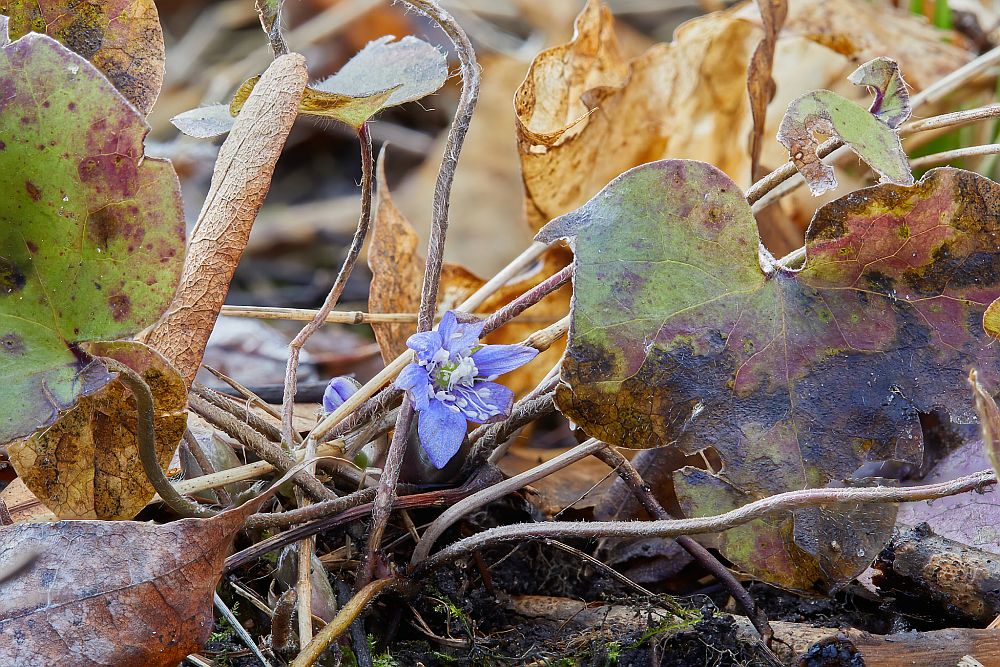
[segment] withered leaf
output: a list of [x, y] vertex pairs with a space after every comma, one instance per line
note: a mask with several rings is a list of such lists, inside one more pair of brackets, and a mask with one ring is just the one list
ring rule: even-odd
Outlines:
[[53, 523], [22, 523], [0, 528], [0, 570], [30, 553], [35, 557], [13, 577], [0, 582], [0, 663], [22, 667], [48, 667], [52, 665], [174, 667], [189, 654], [200, 649], [213, 629], [213, 593], [221, 576], [222, 566], [236, 534], [246, 520], [277, 488], [277, 482], [265, 494], [210, 519], [185, 519], [163, 525], [125, 521], [61, 521]]
[[[975, 365], [994, 376], [1000, 351], [980, 325], [984, 308], [1000, 294], [1000, 254], [997, 250], [999, 184], [972, 173], [953, 169], [934, 169], [916, 186], [879, 185], [837, 200], [818, 210], [807, 235], [807, 263], [797, 272], [775, 264], [765, 250], [758, 256], [759, 238], [752, 214], [737, 186], [716, 168], [700, 162], [673, 160], [646, 164], [623, 174], [583, 207], [548, 224], [537, 239], [573, 238], [576, 257], [573, 318], [557, 403], [567, 416], [594, 437], [628, 448], [676, 447], [688, 453], [707, 447], [716, 449], [724, 466], [717, 475], [689, 471], [674, 478], [683, 504], [699, 515], [787, 490], [830, 485], [867, 476], [864, 465], [874, 461], [919, 461], [923, 441], [917, 413], [942, 408], [958, 421], [975, 419], [970, 399], [961, 389], [968, 366]], [[820, 563], [797, 545], [805, 542], [789, 516], [728, 533], [727, 557], [754, 575], [787, 587], [809, 589], [821, 580], [833, 586], [845, 572], [819, 572]], [[882, 525], [886, 517], [871, 517], [871, 524]]]
[[149, 128], [137, 110], [88, 62], [48, 36], [32, 33], [0, 48], [0, 185], [5, 195], [0, 202], [0, 364], [5, 381], [0, 386], [0, 443], [25, 436], [51, 423], [79, 397], [96, 391], [112, 377], [79, 348], [80, 342], [128, 337], [157, 321], [169, 302], [183, 263], [185, 227], [178, 180], [170, 162], [143, 156], [143, 140]]
[[94, 64], [142, 114], [148, 114], [159, 94], [164, 75], [165, 49], [156, 6], [153, 0], [0, 0], [0, 13], [9, 17], [8, 27], [11, 39], [16, 39], [32, 31], [49, 35]]
[[[839, 137], [880, 176], [882, 181], [903, 185], [912, 185], [913, 177], [898, 135], [888, 121], [899, 124], [909, 116], [908, 96], [905, 101], [899, 90], [906, 91], [897, 70], [893, 78], [892, 67], [883, 60], [863, 65], [848, 78], [854, 83], [866, 85], [875, 91], [876, 97], [871, 112], [830, 90], [817, 90], [802, 95], [789, 105], [778, 131], [778, 139], [786, 147], [793, 162], [806, 181], [814, 196], [837, 187], [833, 168], [823, 162], [817, 154], [820, 142], [815, 135]], [[878, 116], [877, 111], [884, 111], [883, 116]]]
[[[95, 393], [82, 398], [51, 427], [9, 445], [10, 460], [27, 487], [60, 518], [73, 519], [96, 518], [108, 520], [132, 518], [150, 501], [155, 492], [148, 480], [139, 459], [137, 439], [137, 411], [134, 398], [121, 381], [114, 381]], [[180, 376], [160, 354], [136, 341], [86, 343], [83, 348], [88, 354], [116, 359], [141, 374], [154, 396], [156, 447], [161, 467], [167, 466], [183, 434], [186, 424], [186, 385]]]
[[[379, 111], [424, 97], [438, 90], [445, 82], [448, 70], [446, 57], [433, 46], [410, 35], [397, 41], [394, 36], [388, 35], [371, 42], [334, 75], [315, 85], [305, 87], [299, 112], [304, 115], [330, 119], [345, 123], [356, 130]], [[171, 122], [184, 133], [199, 138], [218, 136], [231, 130], [236, 117], [260, 77], [253, 77], [240, 86], [229, 105], [214, 105], [190, 110], [172, 118]]]
[[763, 25], [764, 33], [750, 60], [747, 70], [747, 86], [753, 123], [751, 135], [750, 164], [752, 180], [756, 180], [763, 176], [759, 164], [766, 121], [766, 110], [775, 93], [775, 83], [771, 75], [777, 38], [788, 12], [788, 0], [757, 0], [757, 5]]

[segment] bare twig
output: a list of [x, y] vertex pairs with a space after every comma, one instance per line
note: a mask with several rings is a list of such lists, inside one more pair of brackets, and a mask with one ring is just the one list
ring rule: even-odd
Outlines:
[[393, 589], [400, 584], [400, 580], [393, 578], [386, 578], [374, 581], [361, 588], [338, 612], [334, 618], [304, 647], [292, 663], [290, 667], [307, 667], [312, 665], [316, 662], [327, 647], [349, 629], [355, 620], [371, 602], [380, 595]]
[[515, 431], [542, 416], [549, 414], [555, 410], [554, 391], [539, 396], [526, 398], [519, 401], [513, 406], [510, 417], [501, 422], [481, 426], [475, 429], [469, 436], [469, 440], [472, 444], [472, 448], [464, 466], [470, 469], [491, 458], [494, 452], [500, 444], [506, 442]]
[[135, 371], [124, 364], [114, 359], [102, 357], [101, 361], [109, 370], [118, 374], [118, 378], [131, 392], [136, 402], [137, 410], [137, 429], [136, 433], [139, 457], [143, 468], [152, 486], [163, 501], [180, 516], [185, 517], [209, 518], [215, 516], [217, 512], [187, 499], [180, 495], [169, 482], [160, 466], [156, 452], [154, 420], [155, 416], [154, 401], [150, 388], [143, 378]]
[[476, 493], [451, 506], [444, 512], [427, 528], [412, 555], [410, 564], [413, 568], [427, 558], [435, 542], [455, 521], [472, 511], [553, 473], [606, 447], [605, 443], [592, 438], [546, 462]]
[[[766, 644], [774, 634], [766, 616], [746, 590], [730, 571], [699, 543], [686, 535], [676, 537], [676, 542], [683, 548], [697, 561], [723, 583], [751, 621]], [[594, 452], [595, 457], [603, 461], [630, 487], [636, 497], [650, 516], [658, 520], [667, 520], [673, 518], [659, 502], [633, 465], [612, 446]]]
[[[478, 97], [480, 74], [473, 47], [460, 25], [433, 0], [402, 0], [408, 5], [439, 24], [454, 45], [460, 62], [462, 88], [455, 115], [447, 137], [433, 197], [432, 210], [432, 222], [416, 332], [429, 331], [432, 327], [439, 290], [441, 272], [449, 220], [450, 194], [460, 153]], [[414, 412], [408, 397], [404, 396], [379, 483], [363, 566], [359, 571], [357, 583], [359, 589], [371, 580], [377, 550], [389, 518]]]
[[[259, 457], [281, 472], [286, 472], [298, 463], [295, 459], [278, 445], [269, 441], [256, 431], [228, 413], [210, 403], [195, 392], [189, 395], [189, 406], [198, 414], [214, 425], [235, 438]], [[336, 494], [325, 486], [308, 471], [303, 470], [296, 473], [294, 480], [300, 486], [315, 500], [327, 500], [337, 498]]]
[[375, 495], [375, 488], [370, 488], [357, 491], [342, 497], [313, 504], [284, 512], [254, 514], [247, 520], [245, 527], [249, 529], [260, 529], [281, 528], [338, 514], [347, 510], [372, 501]]
[[256, 7], [263, 30], [268, 37], [272, 52], [275, 58], [288, 53], [289, 49], [281, 30], [281, 11], [283, 0], [257, 0]]
[[281, 414], [254, 392], [233, 378], [210, 366], [202, 365], [203, 368], [214, 376], [227, 384], [243, 397], [277, 420], [279, 424], [281, 420]]
[[482, 335], [486, 335], [497, 329], [516, 317], [535, 304], [570, 281], [573, 275], [573, 265], [570, 264], [510, 302], [491, 315], [484, 324]]
[[372, 145], [367, 123], [363, 123], [358, 133], [361, 153], [362, 173], [361, 212], [356, 230], [344, 261], [331, 289], [321, 307], [315, 316], [296, 336], [289, 345], [289, 356], [286, 367], [284, 394], [282, 406], [282, 430], [286, 447], [291, 448], [293, 441], [293, 413], [299, 355], [304, 344], [323, 324], [330, 313], [339, 300], [361, 252], [371, 221], [374, 168]]
[[987, 144], [961, 148], [937, 153], [912, 159], [910, 163], [911, 168], [921, 168], [933, 165], [941, 164], [968, 157], [991, 155], [1000, 153], [1000, 144]]
[[497, 527], [458, 541], [433, 555], [420, 564], [418, 571], [429, 570], [483, 548], [509, 541], [548, 537], [605, 538], [671, 537], [718, 532], [734, 528], [775, 512], [822, 505], [897, 502], [912, 502], [939, 498], [981, 489], [997, 482], [996, 474], [991, 470], [986, 470], [943, 483], [911, 487], [878, 487], [805, 489], [778, 494], [748, 504], [723, 514], [700, 518], [642, 521], [577, 522], [554, 521], [534, 524], [517, 524]]

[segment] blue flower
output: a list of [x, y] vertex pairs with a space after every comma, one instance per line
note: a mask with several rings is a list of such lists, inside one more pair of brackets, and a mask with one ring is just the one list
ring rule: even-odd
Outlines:
[[508, 416], [513, 403], [513, 390], [492, 381], [499, 376], [522, 366], [538, 354], [538, 350], [521, 345], [483, 345], [478, 342], [485, 322], [464, 316], [461, 322], [452, 310], [443, 316], [437, 330], [413, 334], [406, 343], [416, 354], [416, 362], [405, 367], [395, 381], [395, 386], [407, 391], [418, 414], [418, 433], [421, 444], [433, 464], [441, 470], [458, 451], [467, 431], [467, 420], [480, 424], [498, 421]]
[[360, 386], [358, 382], [350, 377], [338, 376], [330, 380], [324, 392], [322, 402], [323, 414], [327, 415], [333, 412], [351, 396], [356, 393]]

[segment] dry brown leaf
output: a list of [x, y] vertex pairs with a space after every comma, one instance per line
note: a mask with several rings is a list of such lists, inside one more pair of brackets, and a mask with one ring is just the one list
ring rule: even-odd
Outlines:
[[163, 353], [190, 385], [198, 369], [208, 340], [228, 291], [230, 281], [244, 249], [257, 213], [269, 189], [273, 170], [295, 118], [307, 79], [305, 60], [301, 54], [287, 54], [275, 60], [265, 72], [247, 101], [232, 130], [221, 148], [208, 194], [191, 236], [182, 276], [173, 300], [165, 315], [144, 337], [143, 341]]
[[62, 521], [54, 523], [20, 523], [0, 528], [0, 571], [7, 564], [32, 559], [17, 575], [0, 582], [0, 664], [22, 667], [140, 665], [147, 667], [174, 667], [189, 654], [199, 650], [213, 630], [213, 593], [220, 579], [223, 562], [235, 536], [245, 521], [278, 486], [264, 495], [210, 519], [186, 519], [163, 525], [125, 521]]
[[752, 56], [747, 71], [747, 83], [753, 126], [751, 134], [750, 163], [751, 179], [757, 180], [766, 174], [759, 163], [764, 135], [767, 107], [775, 94], [775, 83], [771, 75], [777, 36], [787, 16], [788, 8], [788, 0], [756, 0], [764, 30], [763, 36]]
[[[536, 228], [552, 218], [579, 207], [616, 175], [641, 163], [668, 157], [701, 160], [718, 166], [744, 188], [749, 185], [750, 159], [741, 138], [750, 135], [753, 121], [746, 90], [746, 71], [752, 53], [764, 34], [755, 9], [710, 14], [681, 25], [671, 43], [654, 45], [644, 54], [627, 63], [619, 55], [611, 18], [597, 0], [591, 0], [578, 18], [575, 38], [568, 44], [544, 51], [536, 58], [514, 100], [528, 220]], [[768, 107], [761, 161], [763, 168], [772, 168], [788, 160], [780, 144], [766, 139], [774, 136], [788, 102], [809, 90], [827, 87], [859, 101], [865, 96], [845, 79], [858, 63], [881, 55], [896, 59], [908, 81], [918, 90], [968, 61], [972, 54], [941, 39], [942, 34], [923, 22], [882, 4], [856, 0], [800, 0], [790, 4], [789, 16], [777, 40], [772, 75], [776, 83], [775, 98]], [[807, 201], [808, 218], [817, 204], [825, 200]], [[841, 178], [844, 187], [856, 185]]]
[[[372, 224], [368, 261], [372, 276], [369, 300], [369, 313], [412, 312], [418, 311], [425, 260], [418, 251], [419, 240], [411, 225], [394, 204], [386, 183], [381, 157], [377, 178], [378, 201]], [[522, 321], [514, 320], [486, 337], [484, 341], [494, 344], [509, 344], [519, 342], [538, 329], [565, 316], [569, 309], [570, 289], [564, 287], [529, 309], [521, 317]], [[487, 300], [478, 311], [483, 315], [492, 313], [567, 265], [572, 255], [564, 247], [553, 247], [546, 252], [536, 264], [514, 282], [504, 287]], [[438, 308], [438, 315], [455, 308], [483, 285], [485, 281], [458, 264], [446, 262], [442, 270]], [[560, 340], [531, 363], [505, 376], [503, 383], [519, 394], [534, 387], [562, 355], [563, 344]], [[388, 362], [406, 350], [406, 339], [416, 330], [415, 323], [402, 324], [372, 324], [384, 361]]]
[[[594, 457], [587, 457], [555, 472], [531, 484], [530, 489], [537, 495], [532, 501], [545, 515], [550, 517], [568, 508], [582, 511], [595, 507], [617, 477], [607, 465]], [[501, 470], [508, 476], [517, 475], [567, 452], [569, 448], [552, 448], [540, 449], [514, 443], [500, 462]]]
[[[136, 404], [128, 389], [119, 381], [113, 381], [97, 392], [81, 398], [75, 406], [50, 427], [9, 445], [10, 460], [27, 487], [59, 518], [120, 520], [132, 518], [148, 503], [155, 493], [144, 472], [138, 454]], [[154, 422], [158, 460], [163, 468], [168, 465], [186, 427], [186, 386], [178, 374], [160, 354], [142, 344], [129, 341], [84, 343], [85, 350], [92, 355], [114, 358], [139, 373], [150, 387], [156, 410]]]

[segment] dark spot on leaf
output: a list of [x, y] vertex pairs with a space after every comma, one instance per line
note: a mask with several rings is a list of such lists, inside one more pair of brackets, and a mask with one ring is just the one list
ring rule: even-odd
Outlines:
[[26, 242], [26, 246], [31, 253], [37, 253], [39, 249], [37, 245], [33, 241], [27, 240]]
[[131, 312], [131, 303], [129, 297], [123, 292], [117, 290], [110, 293], [107, 299], [108, 305], [114, 320], [119, 322], [124, 320], [130, 316]]
[[75, 111], [76, 109], [76, 103], [74, 102], [69, 102], [66, 108], [70, 111]]
[[878, 270], [873, 270], [864, 274], [864, 278], [868, 286], [871, 290], [881, 294], [888, 295], [892, 293], [894, 289], [894, 284], [893, 279]]
[[14, 262], [6, 258], [0, 257], [0, 295], [8, 295], [21, 290], [24, 287], [26, 279], [24, 274]]
[[29, 180], [25, 180], [25, 186], [26, 190], [32, 200], [36, 202], [40, 200], [41, 196], [41, 190], [34, 183]]
[[102, 46], [104, 34], [94, 15], [88, 16], [86, 12], [81, 11], [80, 16], [59, 35], [62, 41], [72, 50], [89, 61]]
[[25, 346], [23, 340], [18, 334], [11, 333], [0, 336], [0, 350], [9, 356], [23, 356], [25, 353]]

